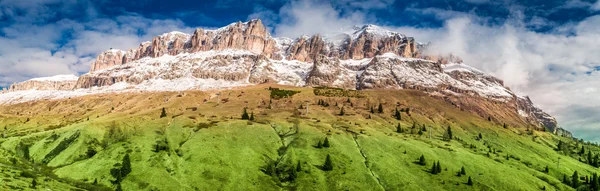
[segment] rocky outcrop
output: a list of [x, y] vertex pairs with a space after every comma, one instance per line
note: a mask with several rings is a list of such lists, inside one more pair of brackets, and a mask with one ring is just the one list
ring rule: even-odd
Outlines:
[[267, 57], [266, 58], [278, 60], [285, 59], [313, 63], [320, 54], [329, 57], [344, 60], [369, 58], [386, 53], [392, 53], [409, 58], [420, 58], [419, 44], [412, 38], [372, 25], [357, 26], [348, 32], [332, 35], [326, 38], [318, 34], [311, 37], [305, 36], [300, 37], [288, 44], [277, 45], [278, 39], [271, 37], [261, 20], [252, 20], [244, 23], [239, 22], [214, 30], [205, 30], [201, 28], [196, 29], [192, 35], [179, 32], [170, 32], [153, 38], [151, 42], [143, 42], [138, 48], [125, 51], [114, 49], [101, 53], [93, 63], [90, 72], [108, 68], [127, 63], [146, 57], [156, 58], [165, 55], [177, 55], [181, 53], [190, 53], [231, 49], [244, 50]]
[[41, 78], [36, 78], [32, 79], [19, 83], [12, 84], [7, 91], [12, 91], [35, 90], [72, 90], [75, 86], [77, 82], [78, 77], [71, 75], [59, 75], [57, 76]]
[[521, 116], [525, 118], [533, 121], [543, 127], [548, 131], [556, 134], [558, 127], [556, 119], [535, 106], [534, 105], [528, 96], [521, 97], [517, 96], [516, 99], [518, 107], [518, 112]]

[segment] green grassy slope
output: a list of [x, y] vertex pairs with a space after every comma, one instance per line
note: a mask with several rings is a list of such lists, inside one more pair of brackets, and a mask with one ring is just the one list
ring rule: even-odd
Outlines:
[[[301, 91], [291, 97], [271, 100], [266, 85], [247, 88], [221, 91], [219, 104], [215, 92], [148, 93], [92, 96], [54, 101], [44, 101], [0, 107], [0, 132], [6, 136], [0, 139], [0, 190], [33, 189], [30, 184], [34, 178], [37, 183], [36, 189], [50, 188], [54, 190], [76, 189], [87, 190], [116, 190], [111, 169], [121, 168], [124, 155], [130, 155], [132, 171], [121, 181], [123, 190], [542, 190], [573, 190], [562, 182], [563, 175], [571, 176], [575, 170], [582, 176], [589, 176], [600, 171], [586, 163], [585, 155], [574, 154], [583, 144], [545, 132], [529, 130], [518, 118], [503, 117], [510, 127], [503, 129], [503, 123], [494, 122], [417, 91], [364, 91], [361, 98], [335, 97], [316, 96], [310, 88], [279, 87]], [[256, 117], [254, 121], [240, 120], [244, 106]], [[429, 172], [435, 160], [440, 162], [442, 172], [435, 175]], [[402, 120], [395, 119], [393, 114], [396, 109], [410, 108], [410, 112], [402, 112]], [[567, 151], [556, 152], [559, 139], [570, 146]], [[323, 170], [327, 154], [331, 157], [333, 171]], [[380, 102], [384, 107], [384, 113], [370, 113], [370, 106], [377, 107]], [[309, 114], [304, 116], [305, 109], [297, 109], [309, 99]], [[584, 145], [589, 152], [600, 153], [596, 146]], [[452, 140], [446, 141], [448, 125], [454, 135]], [[331, 147], [317, 147], [327, 137]], [[422, 154], [426, 160], [426, 165], [416, 164]], [[319, 99], [330, 103], [329, 107], [317, 105]], [[162, 108], [166, 109], [167, 117], [159, 118]], [[458, 176], [461, 167], [465, 167], [466, 175]], [[395, 132], [399, 123], [404, 132]], [[473, 185], [466, 185], [469, 177], [473, 180]], [[343, 116], [338, 115], [342, 106], [345, 112]], [[424, 124], [427, 131], [418, 133]], [[560, 156], [560, 168], [556, 163]], [[549, 173], [543, 172], [548, 165]]]

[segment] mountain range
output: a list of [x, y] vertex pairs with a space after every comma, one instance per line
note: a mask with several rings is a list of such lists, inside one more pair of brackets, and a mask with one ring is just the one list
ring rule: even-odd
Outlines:
[[422, 91], [427, 95], [448, 102], [462, 110], [467, 110], [494, 122], [509, 121], [510, 125], [524, 124], [535, 129], [545, 129], [556, 134], [571, 136], [569, 132], [558, 127], [556, 119], [535, 106], [527, 96], [519, 96], [505, 86], [502, 80], [465, 64], [460, 58], [452, 55], [429, 55], [428, 46], [402, 34], [374, 25], [367, 25], [350, 27], [331, 34], [318, 34], [293, 38], [271, 36], [261, 20], [252, 20], [247, 22], [238, 22], [213, 30], [197, 29], [191, 34], [174, 31], [163, 34], [128, 50], [111, 49], [103, 52], [93, 61], [89, 72], [80, 76], [66, 75], [33, 79], [12, 85], [0, 95], [0, 103], [11, 104], [46, 99], [57, 99], [75, 97], [92, 94], [149, 91], [215, 90], [270, 83], [306, 87], [330, 87], [360, 90], [379, 89], [410, 89]]

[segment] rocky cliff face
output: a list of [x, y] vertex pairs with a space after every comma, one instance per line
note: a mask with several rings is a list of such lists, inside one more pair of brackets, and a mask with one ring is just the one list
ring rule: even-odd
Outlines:
[[389, 31], [373, 25], [367, 25], [359, 27], [354, 27], [347, 31], [325, 37], [315, 35], [311, 37], [303, 36], [293, 40], [287, 40], [287, 38], [272, 38], [260, 20], [254, 20], [243, 23], [238, 22], [219, 29], [213, 30], [196, 29], [192, 35], [179, 32], [170, 32], [153, 38], [151, 42], [143, 42], [138, 48], [125, 51], [114, 49], [101, 53], [92, 64], [91, 72], [131, 62], [146, 57], [156, 58], [165, 55], [176, 55], [182, 53], [191, 53], [214, 50], [223, 50], [227, 49], [246, 50], [255, 54], [263, 55], [267, 58], [278, 60], [284, 59], [289, 60], [296, 60], [304, 62], [314, 62], [318, 56], [323, 55], [344, 60], [369, 58], [386, 53], [392, 53], [406, 57], [413, 58], [420, 58], [419, 45], [414, 39], [398, 33]]
[[[526, 97], [517, 97], [518, 111], [519, 114], [527, 119], [539, 124], [547, 130], [556, 134], [560, 128], [558, 128], [556, 119], [535, 106], [532, 102], [529, 97], [525, 96]], [[561, 134], [565, 132], [561, 131]]]
[[12, 84], [7, 91], [9, 91], [36, 90], [71, 90], [75, 87], [78, 77], [71, 75], [61, 75], [57, 76], [31, 79], [30, 80], [19, 83]]

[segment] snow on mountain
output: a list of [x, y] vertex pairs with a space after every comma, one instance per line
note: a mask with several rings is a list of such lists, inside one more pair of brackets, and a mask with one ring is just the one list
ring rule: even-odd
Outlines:
[[69, 75], [59, 75], [48, 77], [34, 78], [26, 81], [75, 81], [79, 78], [76, 76], [71, 74]]

